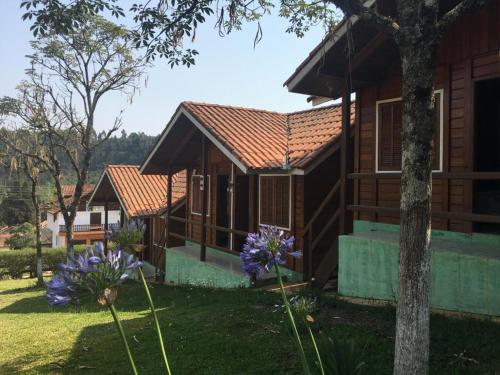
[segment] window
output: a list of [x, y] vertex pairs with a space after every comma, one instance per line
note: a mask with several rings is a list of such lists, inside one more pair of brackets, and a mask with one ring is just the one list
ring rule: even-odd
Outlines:
[[[201, 215], [202, 209], [203, 192], [202, 187], [203, 183], [202, 185], [203, 175], [191, 175], [191, 213], [194, 214]], [[211, 176], [207, 175], [207, 184], [208, 188], [207, 195], [207, 216], [210, 216], [209, 211], [210, 213], [210, 177]]]
[[91, 212], [90, 215], [90, 225], [100, 225], [101, 223], [101, 212]]
[[[397, 172], [401, 171], [402, 148], [401, 143], [402, 117], [402, 103], [401, 98], [378, 101], [376, 104], [376, 134], [377, 138], [376, 143], [376, 172]], [[442, 171], [442, 148], [443, 114], [443, 90], [439, 90], [435, 92], [436, 104], [436, 114], [434, 142], [434, 148], [433, 171]]]
[[290, 203], [291, 195], [290, 188], [291, 190], [290, 176], [260, 176], [259, 184], [260, 188], [259, 193], [259, 213], [260, 218], [259, 223], [265, 225], [273, 225], [285, 229], [290, 229], [291, 204]]

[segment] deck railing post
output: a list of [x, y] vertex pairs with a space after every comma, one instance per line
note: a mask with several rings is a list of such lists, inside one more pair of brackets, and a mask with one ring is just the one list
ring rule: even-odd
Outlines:
[[202, 138], [202, 180], [200, 186], [202, 190], [201, 231], [200, 246], [200, 260], [205, 262], [206, 258], [206, 225], [207, 209], [208, 189], [209, 189], [208, 185], [209, 183], [207, 175], [208, 151], [206, 136], [203, 135]]
[[171, 217], [172, 195], [172, 174], [170, 170], [169, 170], [167, 178], [167, 203], [166, 218], [165, 239], [165, 247], [167, 248], [171, 247], [170, 237], [171, 225]]
[[104, 217], [105, 221], [104, 226], [104, 250], [107, 251], [108, 247], [108, 228], [109, 230], [108, 215], [109, 207], [107, 199], [106, 200], [104, 204]]
[[341, 180], [340, 191], [340, 207], [339, 230], [339, 234], [346, 234], [347, 209], [347, 179], [348, 163], [349, 149], [348, 151], [350, 136], [350, 115], [351, 101], [350, 84], [348, 74], [346, 74], [346, 83], [342, 99], [342, 122], [341, 145], [341, 161], [340, 176]]
[[312, 262], [313, 258], [312, 256], [313, 252], [313, 232], [312, 225], [311, 227], [308, 234], [308, 259], [307, 264], [308, 270], [307, 268], [308, 276], [309, 280], [312, 281], [313, 277], [313, 266]]

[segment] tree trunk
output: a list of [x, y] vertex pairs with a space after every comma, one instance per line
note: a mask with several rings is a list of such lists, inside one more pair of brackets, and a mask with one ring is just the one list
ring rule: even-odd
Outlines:
[[401, 182], [399, 264], [399, 287], [398, 294], [394, 375], [428, 374], [429, 344], [430, 267], [431, 209], [433, 138], [435, 120], [433, 86], [436, 55], [435, 42], [427, 40], [420, 40], [405, 46], [400, 45], [403, 78], [402, 141], [402, 169]]
[[73, 226], [74, 220], [68, 220], [70, 221], [65, 221], [66, 233], [66, 241], [67, 257], [69, 258], [73, 258], [74, 256], [74, 249], [73, 230]]
[[44, 284], [43, 279], [42, 253], [41, 228], [41, 216], [39, 204], [38, 199], [36, 195], [37, 185], [38, 180], [32, 180], [31, 198], [34, 207], [35, 215], [35, 229], [36, 261], [36, 267], [37, 285], [41, 286]]

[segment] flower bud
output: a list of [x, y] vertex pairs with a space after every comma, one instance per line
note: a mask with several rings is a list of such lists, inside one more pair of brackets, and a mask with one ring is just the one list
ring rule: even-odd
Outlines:
[[98, 303], [103, 306], [108, 306], [113, 305], [117, 297], [117, 289], [115, 288], [106, 288], [98, 295], [97, 300]]

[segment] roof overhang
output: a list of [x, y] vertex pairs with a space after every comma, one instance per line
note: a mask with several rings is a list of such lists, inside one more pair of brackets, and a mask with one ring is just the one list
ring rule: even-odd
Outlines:
[[[335, 77], [331, 77], [325, 74], [321, 71], [321, 67], [324, 63], [326, 54], [331, 51], [333, 47], [340, 43], [339, 41], [345, 37], [349, 28], [356, 24], [359, 19], [356, 15], [349, 18], [351, 19], [341, 21], [335, 32], [326, 36], [319, 44], [299, 66], [291, 76], [286, 80], [284, 84], [290, 92], [294, 92], [323, 97], [330, 98], [334, 98], [340, 96], [336, 92], [335, 86], [342, 84]], [[324, 81], [319, 85], [320, 81], [315, 84], [319, 87], [307, 87], [306, 79], [311, 76], [316, 76], [319, 80]], [[376, 0], [370, 0], [373, 4]]]
[[[354, 92], [367, 85], [383, 81], [388, 75], [401, 75], [401, 66], [399, 50], [392, 36], [381, 30], [372, 23], [353, 15], [340, 23], [309, 55], [288, 79], [284, 84], [290, 92], [305, 94], [314, 97], [338, 98], [345, 92], [346, 76], [350, 78], [352, 91]], [[377, 6], [378, 11], [386, 15], [395, 17], [397, 4], [395, 0], [366, 0], [363, 4], [367, 7]], [[459, 0], [439, 0], [439, 14], [441, 15], [448, 11], [458, 4]]]
[[[188, 131], [187, 127], [183, 132], [176, 131], [176, 127], [187, 126], [186, 121], [193, 126], [212, 143], [230, 160], [244, 173], [249, 173], [249, 168], [244, 164], [215, 136], [189, 111], [181, 105], [177, 110], [162, 133], [159, 139], [141, 166], [140, 171], [141, 174], [161, 174], [166, 175], [169, 171], [173, 174], [187, 166], [184, 164], [176, 164], [176, 157], [186, 145], [189, 140], [179, 142], [174, 138], [185, 136]], [[165, 153], [163, 157], [158, 154]], [[201, 155], [201, 147], [199, 153]]]
[[105, 168], [98, 181], [90, 198], [87, 203], [87, 207], [96, 206], [101, 206], [107, 203], [119, 203], [121, 208], [125, 214], [127, 218], [130, 218], [129, 213], [126, 207], [116, 189], [111, 178], [107, 172], [107, 168]]
[[[352, 16], [348, 19], [343, 20], [336, 30], [326, 37], [311, 53], [284, 84], [290, 92], [305, 94], [310, 96], [336, 99], [342, 96], [346, 89], [346, 78], [349, 77], [351, 84], [351, 91], [355, 91], [364, 86], [378, 81], [388, 74], [393, 73], [400, 65], [399, 52], [393, 39], [387, 34], [368, 22], [360, 20], [357, 16]], [[375, 0], [368, 0], [365, 4], [369, 6], [375, 5]]]

